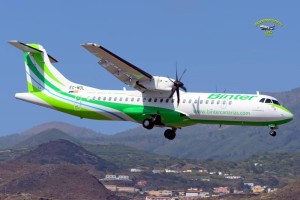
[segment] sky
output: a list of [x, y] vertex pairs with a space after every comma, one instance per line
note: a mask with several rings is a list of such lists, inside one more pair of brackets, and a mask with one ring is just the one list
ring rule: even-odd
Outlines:
[[[251, 0], [246, 1], [234, 0], [221, 1], [217, 0], [156, 0], [150, 1], [132, 0], [124, 1], [118, 0], [103, 1], [99, 0], [79, 1], [66, 1], [56, 0], [46, 1], [34, 0], [28, 1], [16, 0], [2, 1], [0, 8], [0, 50], [2, 70], [0, 83], [1, 95], [0, 135], [4, 135], [21, 132], [27, 129], [40, 124], [54, 121], [60, 121], [92, 129], [105, 134], [112, 134], [141, 125], [130, 122], [122, 122], [100, 121], [82, 119], [15, 99], [15, 93], [27, 91], [26, 79], [22, 52], [6, 43], [11, 40], [16, 40], [26, 43], [38, 43], [44, 46], [49, 54], [58, 60], [54, 65], [61, 73], [74, 82], [102, 89], [122, 89], [125, 85], [97, 64], [98, 60], [79, 45], [87, 42], [98, 43], [123, 58], [152, 75], [175, 77], [175, 68], [177, 62], [179, 75], [184, 69], [188, 69], [182, 80], [189, 91], [194, 92], [206, 92], [225, 91], [231, 93], [279, 92], [286, 91], [299, 87], [300, 61], [299, 57], [300, 51], [299, 39], [300, 35], [300, 2], [295, 0], [286, 1], [272, 0]], [[255, 22], [267, 18], [277, 19], [282, 23], [282, 27], [277, 26], [271, 37], [266, 37], [263, 31], [255, 26]]]

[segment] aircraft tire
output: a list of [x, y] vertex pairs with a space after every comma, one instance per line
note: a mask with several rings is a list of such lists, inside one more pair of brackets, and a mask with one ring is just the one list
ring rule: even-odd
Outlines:
[[273, 137], [275, 137], [277, 133], [275, 132], [277, 131], [272, 130], [268, 133]]
[[151, 129], [154, 127], [154, 123], [149, 119], [145, 119], [142, 123], [143, 127], [150, 130]]
[[165, 130], [164, 134], [165, 138], [170, 139], [168, 140], [173, 140], [176, 136], [176, 132], [175, 131], [171, 129], [166, 129], [168, 130]]

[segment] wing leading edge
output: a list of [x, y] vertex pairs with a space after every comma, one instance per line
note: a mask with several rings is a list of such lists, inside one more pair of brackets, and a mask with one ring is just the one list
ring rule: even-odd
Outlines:
[[146, 91], [148, 89], [143, 86], [144, 85], [139, 84], [139, 82], [145, 82], [149, 81], [150, 82], [153, 78], [153, 76], [146, 72], [140, 69], [134, 65], [125, 60], [118, 56], [101, 46], [97, 44], [91, 43], [85, 43], [87, 44], [82, 44], [83, 47], [100, 59], [99, 64], [105, 69], [112, 74], [121, 81], [130, 86], [142, 92]]

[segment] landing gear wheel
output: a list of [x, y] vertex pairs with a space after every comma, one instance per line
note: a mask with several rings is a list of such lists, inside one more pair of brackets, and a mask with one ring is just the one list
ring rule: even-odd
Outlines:
[[165, 138], [170, 139], [168, 140], [173, 140], [176, 136], [176, 131], [171, 129], [166, 129], [168, 130], [165, 130], [164, 134]]
[[277, 131], [271, 130], [270, 130], [269, 134], [274, 137], [275, 137], [277, 133], [275, 132]]
[[153, 124], [152, 120], [148, 119], [145, 119], [142, 123], [143, 127], [147, 129], [152, 129], [154, 126], [154, 122]]

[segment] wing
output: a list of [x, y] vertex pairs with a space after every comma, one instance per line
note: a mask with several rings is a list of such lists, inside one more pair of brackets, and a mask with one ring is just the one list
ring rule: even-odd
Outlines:
[[140, 69], [134, 65], [125, 60], [99, 45], [91, 43], [85, 43], [87, 44], [82, 44], [83, 47], [100, 59], [99, 64], [105, 69], [116, 77], [121, 81], [130, 86], [142, 92], [146, 91], [147, 89], [142, 85], [138, 83], [143, 82], [150, 82], [153, 78], [153, 76], [146, 72]]

